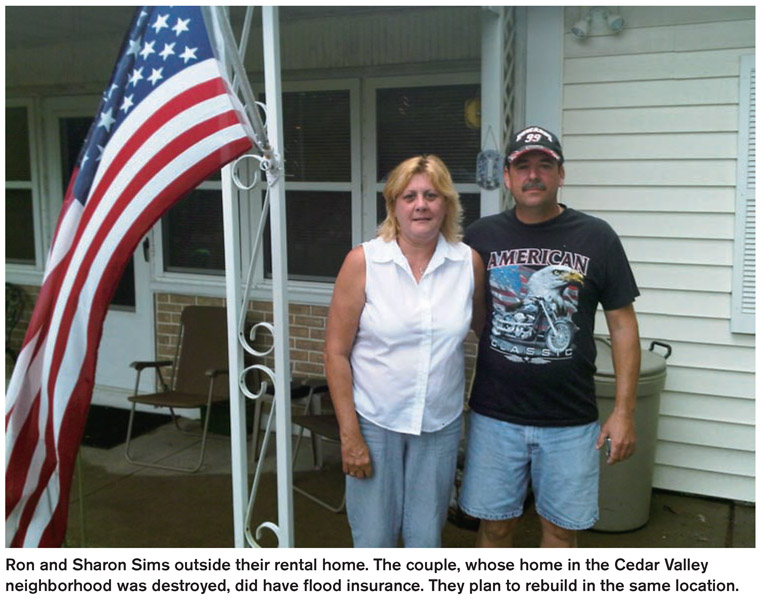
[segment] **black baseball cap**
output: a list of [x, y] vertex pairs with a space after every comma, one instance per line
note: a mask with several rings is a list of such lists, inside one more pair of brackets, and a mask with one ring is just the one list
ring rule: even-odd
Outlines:
[[513, 134], [508, 150], [506, 161], [507, 165], [523, 154], [530, 151], [541, 151], [546, 153], [555, 159], [559, 164], [563, 164], [564, 160], [561, 145], [557, 137], [552, 133], [541, 127], [535, 126], [531, 126]]

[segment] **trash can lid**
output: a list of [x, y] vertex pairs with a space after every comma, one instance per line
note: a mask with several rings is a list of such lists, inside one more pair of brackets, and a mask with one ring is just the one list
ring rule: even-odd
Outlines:
[[[596, 377], [611, 378], [615, 379], [615, 374], [612, 359], [612, 348], [609, 341], [599, 337], [595, 337], [597, 352], [596, 363]], [[666, 359], [661, 355], [654, 351], [642, 349], [641, 354], [640, 379], [662, 374], [666, 368]]]

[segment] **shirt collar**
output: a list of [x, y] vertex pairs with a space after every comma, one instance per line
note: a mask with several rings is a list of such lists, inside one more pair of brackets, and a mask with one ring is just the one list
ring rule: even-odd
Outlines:
[[[438, 241], [433, 255], [428, 266], [427, 270], [433, 270], [443, 264], [445, 260], [458, 261], [464, 261], [465, 255], [459, 252], [457, 245], [447, 242], [443, 235], [439, 234]], [[381, 263], [393, 261], [404, 269], [407, 268], [407, 260], [395, 239], [388, 242], [384, 242], [380, 250], [372, 261]]]

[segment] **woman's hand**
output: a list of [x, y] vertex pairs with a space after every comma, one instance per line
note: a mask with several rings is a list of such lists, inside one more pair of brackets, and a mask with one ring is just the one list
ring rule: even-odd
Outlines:
[[346, 475], [361, 479], [370, 477], [372, 474], [372, 467], [369, 450], [363, 438], [360, 434], [342, 440], [341, 444], [341, 448], [343, 471]]

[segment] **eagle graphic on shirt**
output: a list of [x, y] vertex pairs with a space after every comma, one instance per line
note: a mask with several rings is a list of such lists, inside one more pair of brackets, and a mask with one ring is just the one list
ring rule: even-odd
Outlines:
[[493, 267], [489, 272], [489, 284], [493, 309], [490, 335], [491, 347], [507, 356], [509, 360], [543, 363], [559, 359], [570, 359], [575, 348], [572, 340], [578, 328], [571, 318], [578, 310], [578, 291], [584, 284], [584, 274], [575, 268], [561, 264], [551, 264], [537, 270], [524, 265], [513, 264]]

